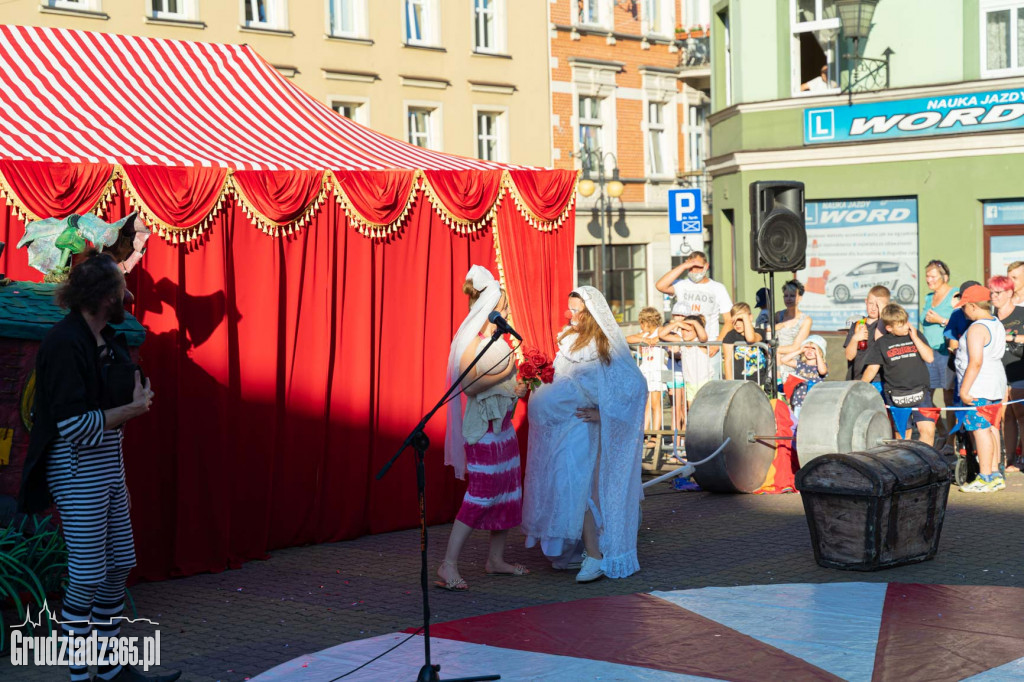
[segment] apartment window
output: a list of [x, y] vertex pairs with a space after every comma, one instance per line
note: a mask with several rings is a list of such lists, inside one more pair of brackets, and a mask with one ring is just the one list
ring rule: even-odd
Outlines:
[[284, 0], [242, 0], [243, 8], [244, 26], [251, 28], [283, 29], [287, 27], [287, 15]]
[[406, 117], [407, 121], [407, 139], [409, 143], [425, 148], [434, 149], [439, 149], [439, 108], [435, 105], [412, 105], [407, 107]]
[[434, 45], [438, 43], [439, 29], [439, 8], [436, 0], [405, 0], [405, 34], [407, 43], [415, 45]]
[[706, 141], [708, 108], [707, 104], [688, 106], [686, 150], [687, 148], [687, 164], [686, 169], [690, 171], [704, 170], [704, 161], [707, 155], [705, 145]]
[[602, 143], [603, 125], [601, 113], [601, 99], [591, 96], [579, 96], [579, 107], [578, 115], [579, 119], [579, 148], [589, 156], [589, 152], [595, 152], [602, 149]]
[[718, 16], [723, 28], [723, 42], [725, 62], [724, 67], [724, 105], [727, 107], [732, 105], [733, 101], [732, 75], [731, 32], [728, 12], [721, 12]]
[[982, 19], [981, 23], [982, 37], [982, 77], [1015, 75], [1024, 72], [1024, 3], [1019, 0], [1015, 2], [984, 0], [981, 5]]
[[577, 0], [577, 4], [578, 10], [576, 16], [577, 23], [583, 25], [591, 25], [604, 27], [608, 22], [608, 18], [610, 15], [606, 6], [606, 0]]
[[366, 37], [368, 33], [366, 14], [366, 0], [328, 0], [329, 25], [330, 35], [341, 37]]
[[364, 125], [369, 125], [369, 105], [368, 100], [362, 99], [340, 98], [329, 97], [328, 102], [329, 106], [337, 113], [351, 120]]
[[643, 0], [642, 10], [643, 26], [643, 33], [671, 36], [674, 32], [675, 18], [675, 11], [674, 0]]
[[150, 0], [150, 16], [157, 19], [180, 20], [186, 21], [199, 19], [195, 0]]
[[101, 0], [46, 0], [42, 5], [57, 9], [63, 9], [85, 11], [101, 11]]
[[505, 141], [506, 137], [505, 128], [505, 117], [504, 112], [496, 111], [476, 111], [476, 141], [477, 157], [483, 160], [494, 161], [505, 161]]
[[666, 161], [667, 156], [664, 114], [665, 114], [665, 105], [660, 102], [647, 102], [647, 148], [648, 174], [654, 176], [663, 176], [669, 173]]
[[792, 94], [797, 96], [801, 93], [818, 94], [837, 91], [839, 46], [838, 41], [841, 23], [836, 11], [835, 0], [791, 0], [792, 16], [791, 28], [792, 32]]
[[496, 53], [504, 51], [504, 21], [505, 13], [504, 0], [474, 0], [473, 4], [474, 14], [474, 26], [475, 35], [474, 49], [478, 52]]

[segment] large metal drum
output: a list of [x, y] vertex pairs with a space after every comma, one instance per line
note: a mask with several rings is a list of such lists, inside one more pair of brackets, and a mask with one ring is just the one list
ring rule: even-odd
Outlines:
[[859, 381], [819, 382], [808, 392], [800, 412], [796, 441], [796, 451], [801, 467], [820, 455], [846, 453], [874, 448], [894, 437], [886, 407], [879, 392], [870, 384]]
[[754, 383], [746, 381], [711, 381], [700, 389], [687, 415], [686, 449], [688, 461], [694, 462], [702, 460], [720, 447], [727, 437], [731, 439], [725, 449], [709, 463], [697, 467], [693, 477], [702, 489], [715, 492], [752, 492], [763, 486], [775, 454], [774, 441], [750, 441], [753, 435], [775, 435], [776, 424], [771, 404], [764, 392]]

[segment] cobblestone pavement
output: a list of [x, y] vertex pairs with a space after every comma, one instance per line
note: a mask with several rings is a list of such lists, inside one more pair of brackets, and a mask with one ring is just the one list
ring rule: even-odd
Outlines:
[[[659, 590], [771, 583], [861, 581], [1024, 586], [1024, 545], [1015, 534], [1024, 528], [1024, 474], [1010, 474], [1005, 492], [972, 496], [951, 490], [939, 553], [933, 561], [872, 573], [849, 572], [820, 568], [815, 564], [799, 495], [758, 496], [676, 492], [664, 484], [648, 492], [639, 542], [641, 572], [627, 579], [575, 585], [573, 572], [555, 572], [536, 551], [523, 549], [521, 536], [513, 532], [507, 558], [530, 565], [534, 575], [521, 578], [485, 576], [486, 536], [480, 532], [468, 541], [460, 568], [472, 590], [458, 594], [431, 589], [433, 621], [444, 621], [527, 606], [589, 597]], [[140, 614], [160, 623], [163, 667], [184, 669], [183, 680], [202, 682], [243, 680], [303, 653], [320, 650], [342, 642], [403, 630], [420, 624], [418, 531], [414, 529], [345, 542], [276, 551], [269, 560], [250, 562], [238, 570], [133, 586]], [[67, 680], [64, 670], [12, 668], [6, 658], [0, 664], [0, 679], [33, 682]], [[442, 557], [449, 526], [431, 527], [430, 564], [433, 572]], [[125, 634], [148, 634], [131, 624]]]

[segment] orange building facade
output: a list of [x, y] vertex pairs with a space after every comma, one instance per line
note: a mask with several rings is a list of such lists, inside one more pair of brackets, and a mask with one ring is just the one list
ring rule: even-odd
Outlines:
[[[666, 308], [664, 297], [653, 288], [657, 278], [691, 250], [705, 247], [704, 240], [712, 241], [713, 229], [686, 243], [670, 241], [668, 230], [668, 189], [698, 186], [705, 190], [705, 225], [711, 216], [704, 161], [710, 148], [706, 118], [710, 105], [710, 69], [707, 31], [708, 0], [550, 0], [550, 43], [553, 164], [558, 168], [579, 168], [599, 185], [593, 196], [578, 198], [576, 230], [578, 283], [603, 288], [621, 323], [635, 322], [640, 309], [648, 305]], [[609, 183], [616, 174], [624, 186], [620, 197], [609, 196]], [[602, 170], [606, 185], [599, 183]]]

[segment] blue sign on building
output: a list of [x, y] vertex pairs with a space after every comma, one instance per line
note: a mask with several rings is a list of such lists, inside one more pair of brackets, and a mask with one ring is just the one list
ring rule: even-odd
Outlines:
[[702, 194], [700, 188], [688, 188], [686, 189], [673, 189], [668, 191], [669, 215], [669, 234], [703, 234], [703, 213]]
[[1024, 202], [1020, 201], [994, 201], [984, 203], [984, 213], [983, 217], [985, 226], [1014, 225], [1020, 225], [1024, 224]]
[[1022, 128], [1024, 124], [1024, 88], [933, 97], [805, 109], [804, 115], [804, 144], [868, 141], [921, 136]]

